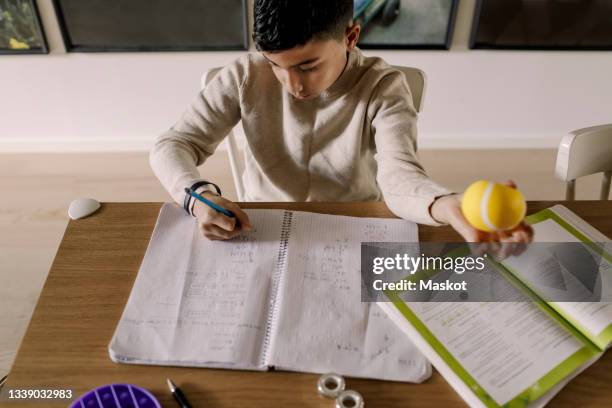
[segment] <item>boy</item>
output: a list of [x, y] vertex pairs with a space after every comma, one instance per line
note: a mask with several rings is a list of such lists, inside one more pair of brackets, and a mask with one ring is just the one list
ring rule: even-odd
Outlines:
[[[158, 139], [150, 155], [150, 163], [155, 173], [176, 202], [197, 218], [202, 233], [209, 239], [228, 239], [251, 227], [248, 217], [237, 205], [222, 197], [216, 184], [201, 179], [197, 167], [208, 157], [231, 129], [241, 120], [247, 140], [245, 153], [246, 167], [243, 177], [247, 201], [367, 201], [384, 199], [389, 209], [401, 218], [429, 225], [451, 224], [468, 242], [491, 241], [529, 242], [532, 231], [524, 224], [505, 234], [484, 234], [471, 227], [460, 213], [460, 196], [430, 180], [418, 160], [416, 152], [416, 114], [408, 86], [402, 74], [378, 58], [364, 57], [356, 47], [361, 27], [352, 21], [353, 0], [255, 0], [253, 40], [260, 54], [249, 54], [228, 65], [215, 76], [173, 127]], [[238, 220], [227, 217], [185, 194], [185, 187], [192, 187], [212, 201], [234, 212]]]

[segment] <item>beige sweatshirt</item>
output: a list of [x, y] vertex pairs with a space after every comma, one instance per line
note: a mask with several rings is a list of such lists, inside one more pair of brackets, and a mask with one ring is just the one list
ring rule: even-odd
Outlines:
[[205, 161], [234, 126], [241, 120], [246, 137], [244, 182], [246, 201], [355, 201], [384, 200], [391, 211], [401, 218], [424, 224], [439, 225], [430, 215], [429, 207], [435, 198], [452, 192], [430, 180], [417, 157], [416, 128], [417, 114], [413, 106], [409, 88], [403, 74], [378, 58], [366, 57], [357, 49], [349, 53], [347, 64], [342, 74], [330, 88], [318, 97], [308, 100], [297, 100], [285, 90], [275, 77], [268, 62], [260, 54], [248, 54], [223, 68], [198, 95], [174, 126], [158, 138], [150, 154], [150, 163], [156, 175], [177, 203], [183, 205], [184, 188], [207, 177], [199, 174], [197, 167]]

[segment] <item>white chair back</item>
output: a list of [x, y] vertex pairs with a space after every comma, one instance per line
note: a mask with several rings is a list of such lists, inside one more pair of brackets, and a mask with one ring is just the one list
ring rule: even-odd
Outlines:
[[558, 149], [555, 173], [558, 178], [566, 182], [566, 200], [575, 200], [575, 182], [577, 178], [598, 173], [604, 173], [600, 193], [600, 200], [607, 200], [609, 195], [612, 171], [612, 123], [575, 130], [571, 132], [562, 139]]

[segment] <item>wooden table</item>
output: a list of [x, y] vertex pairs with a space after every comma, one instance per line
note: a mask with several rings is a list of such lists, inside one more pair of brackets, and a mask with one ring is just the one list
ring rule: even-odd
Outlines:
[[[184, 389], [194, 407], [256, 407], [285, 406], [332, 407], [332, 401], [318, 397], [316, 390], [317, 375], [285, 372], [261, 372], [126, 365], [114, 364], [108, 357], [107, 347], [126, 302], [144, 254], [160, 208], [160, 203], [106, 203], [96, 215], [79, 221], [70, 221], [11, 371], [5, 388], [54, 389], [72, 388], [77, 396], [92, 388], [103, 384], [129, 382], [143, 386], [152, 391], [164, 407], [176, 407], [165, 386], [165, 378], [170, 377]], [[363, 394], [368, 407], [456, 407], [466, 405], [437, 372], [422, 385], [358, 379], [349, 379], [349, 385]], [[612, 353], [609, 352], [561, 391], [552, 402], [552, 406], [576, 407], [593, 407], [612, 406]], [[393, 217], [383, 203], [248, 203], [243, 208], [280, 208], [356, 216]], [[580, 201], [563, 203], [608, 236], [612, 236], [612, 202]], [[461, 239], [451, 228], [420, 226], [419, 233], [421, 241], [453, 242]], [[66, 407], [66, 401], [49, 402], [1, 403], [1, 405], [16, 407]], [[556, 204], [550, 202], [530, 202], [529, 213]]]

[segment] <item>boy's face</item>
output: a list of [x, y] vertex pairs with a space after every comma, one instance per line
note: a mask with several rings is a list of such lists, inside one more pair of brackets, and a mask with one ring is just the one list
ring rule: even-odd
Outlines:
[[264, 57], [269, 61], [276, 77], [286, 90], [297, 99], [306, 100], [317, 96], [322, 92], [328, 89], [338, 78], [344, 70], [347, 60], [347, 51], [354, 48], [358, 39], [360, 29], [359, 25], [355, 24], [347, 28], [346, 35], [341, 39], [313, 40], [302, 46], [279, 52], [263, 52]]

